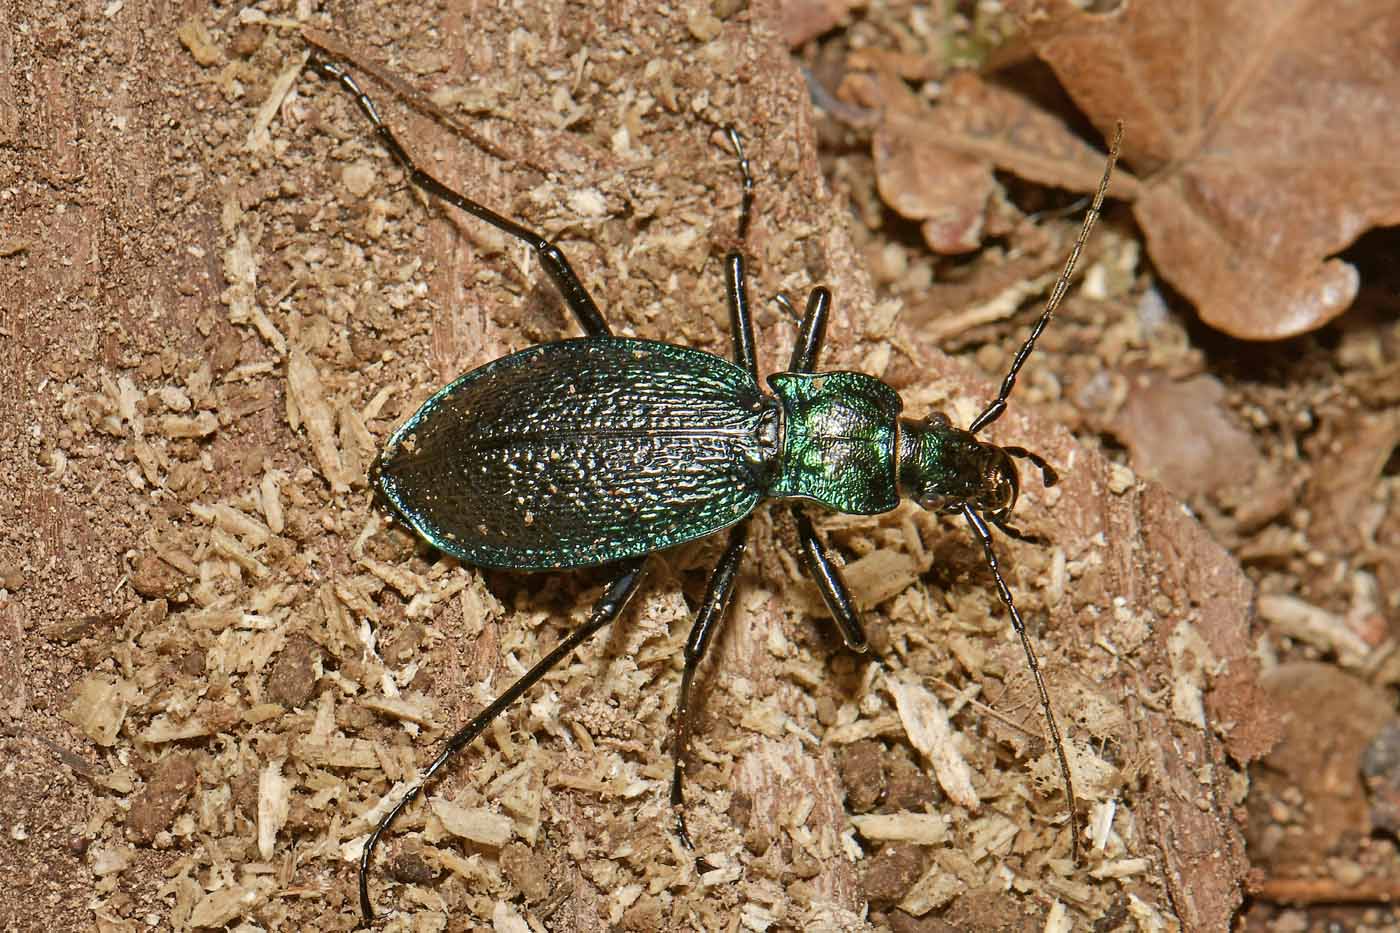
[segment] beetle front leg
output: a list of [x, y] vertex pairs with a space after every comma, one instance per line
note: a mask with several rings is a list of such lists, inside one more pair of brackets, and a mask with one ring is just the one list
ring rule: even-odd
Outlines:
[[683, 777], [691, 734], [689, 700], [690, 689], [695, 673], [723, 619], [733, 594], [748, 535], [748, 520], [732, 527], [725, 551], [711, 574], [705, 595], [696, 616], [685, 647], [685, 661], [675, 714], [672, 749], [674, 762], [670, 801], [676, 813], [676, 834], [687, 849], [695, 849], [686, 826], [684, 811]]
[[848, 648], [858, 653], [865, 653], [868, 648], [868, 641], [839, 568], [832, 563], [809, 518], [801, 506], [793, 505], [792, 512], [797, 525], [801, 553], [806, 570], [817, 586]]

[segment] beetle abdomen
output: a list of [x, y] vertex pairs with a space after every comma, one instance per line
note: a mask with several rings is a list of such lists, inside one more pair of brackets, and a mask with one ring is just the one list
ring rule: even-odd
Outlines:
[[683, 347], [623, 338], [583, 338], [529, 348], [463, 375], [430, 398], [391, 438], [372, 471], [372, 483], [400, 515], [437, 548], [476, 565], [517, 569], [549, 569], [603, 563], [683, 543], [735, 523], [753, 510], [763, 490], [776, 436], [774, 407], [744, 370], [721, 358]]

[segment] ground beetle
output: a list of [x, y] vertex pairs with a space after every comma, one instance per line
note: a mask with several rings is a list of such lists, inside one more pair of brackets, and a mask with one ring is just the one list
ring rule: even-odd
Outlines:
[[[1029, 539], [1007, 521], [1019, 493], [1015, 457], [1032, 461], [1048, 486], [1057, 478], [1045, 460], [1024, 449], [983, 443], [974, 436], [1004, 413], [1018, 373], [1068, 288], [1069, 277], [1100, 211], [1122, 134], [1116, 133], [1102, 181], [1047, 306], [1015, 357], [996, 397], [965, 431], [937, 413], [919, 421], [899, 418], [903, 403], [894, 388], [864, 373], [815, 371], [832, 296], [824, 286], [811, 290], [788, 369], [768, 377], [769, 395], [760, 388], [742, 253], [730, 251], [724, 263], [734, 362], [678, 345], [615, 336], [557, 245], [451, 189], [418, 168], [379, 116], [374, 103], [342, 67], [313, 52], [307, 67], [347, 89], [413, 184], [532, 247], [586, 336], [531, 347], [468, 372], [433, 395], [389, 440], [371, 470], [371, 484], [382, 503], [438, 550], [478, 566], [531, 572], [611, 564], [618, 572], [583, 624], [451, 738], [420, 778], [382, 818], [363, 848], [359, 871], [360, 904], [366, 923], [374, 919], [367, 883], [373, 850], [388, 826], [448, 761], [582, 642], [619, 616], [644, 579], [645, 556], [728, 528], [728, 542], [710, 580], [686, 644], [673, 736], [672, 802], [680, 841], [692, 849], [683, 814], [683, 778], [689, 734], [688, 700], [693, 676], [730, 602], [747, 539], [747, 517], [765, 499], [790, 499], [805, 564], [849, 648], [864, 653], [868, 644], [845, 584], [803, 509], [808, 500], [847, 514], [871, 515], [892, 510], [904, 496], [931, 510], [963, 516], [979, 542], [1034, 676], [1066, 789], [1073, 858], [1078, 861], [1076, 806], [1069, 766], [1036, 655], [996, 560], [989, 524], [1016, 538]], [[738, 238], [747, 234], [754, 185], [737, 131], [728, 128], [744, 184]]]

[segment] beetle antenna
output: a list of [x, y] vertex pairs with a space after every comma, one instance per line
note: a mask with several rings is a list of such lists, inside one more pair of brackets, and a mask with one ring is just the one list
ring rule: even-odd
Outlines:
[[1069, 763], [1046, 685], [1037, 657], [1021, 616], [1015, 605], [1010, 589], [1001, 575], [989, 528], [983, 518], [971, 505], [964, 503], [960, 509], [974, 535], [982, 545], [986, 561], [993, 575], [1000, 598], [1009, 611], [1013, 627], [1021, 642], [1031, 671], [1038, 689], [1050, 736], [1060, 767], [1068, 806], [1072, 862], [1079, 864], [1079, 829], [1076, 800]]
[[1027, 339], [1015, 356], [996, 398], [972, 423], [968, 430], [973, 434], [1000, 418], [1007, 406], [1007, 400], [1015, 385], [1019, 371], [1032, 351], [1038, 338], [1064, 298], [1068, 290], [1071, 276], [1086, 242], [1100, 214], [1113, 169], [1120, 152], [1123, 128], [1120, 120], [1116, 126], [1104, 173], [1075, 243], [1042, 313]]

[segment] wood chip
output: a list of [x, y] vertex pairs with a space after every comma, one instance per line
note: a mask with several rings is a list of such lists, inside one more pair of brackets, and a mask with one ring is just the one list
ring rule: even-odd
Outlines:
[[883, 548], [874, 551], [848, 564], [842, 573], [859, 609], [869, 610], [898, 595], [916, 582], [922, 569], [914, 557], [905, 552]]
[[932, 910], [946, 905], [955, 897], [965, 891], [967, 886], [959, 877], [947, 871], [940, 865], [936, 863], [914, 883], [898, 906], [903, 911], [915, 917], [921, 917]]
[[257, 836], [259, 853], [262, 858], [269, 861], [273, 858], [276, 836], [287, 820], [290, 808], [290, 798], [291, 782], [284, 777], [281, 771], [286, 758], [280, 757], [270, 762], [259, 774], [257, 814], [258, 818]]
[[114, 745], [130, 705], [140, 695], [134, 684], [105, 674], [93, 674], [81, 681], [75, 692], [73, 701], [63, 715], [66, 720], [83, 731], [93, 742], [102, 747], [110, 747]]
[[210, 892], [196, 903], [184, 928], [220, 928], [238, 918], [249, 914], [270, 895], [276, 883], [272, 878], [262, 877], [245, 884], [237, 884]]
[[1258, 598], [1258, 610], [1260, 618], [1271, 625], [1275, 632], [1327, 651], [1335, 651], [1339, 657], [1339, 663], [1345, 667], [1356, 667], [1371, 656], [1371, 646], [1348, 626], [1345, 616], [1329, 612], [1294, 596], [1283, 594], [1264, 594]]
[[948, 838], [947, 818], [941, 815], [902, 811], [898, 813], [858, 815], [851, 817], [851, 822], [864, 837], [870, 840], [907, 842], [925, 845], [940, 844]]
[[365, 697], [358, 702], [361, 707], [386, 715], [393, 718], [426, 726], [432, 726], [432, 717], [425, 703], [420, 700], [411, 700], [374, 695]]
[[178, 722], [163, 714], [155, 717], [147, 728], [139, 734], [139, 740], [153, 744], [181, 741], [211, 735], [215, 732], [202, 718], [196, 716], [186, 720]]
[[289, 354], [287, 369], [288, 404], [295, 407], [295, 418], [288, 417], [295, 427], [297, 421], [304, 425], [322, 475], [337, 493], [347, 492], [349, 488], [335, 434], [333, 410], [327, 402], [319, 372], [305, 351], [298, 347]]
[[243, 539], [247, 546], [255, 548], [268, 542], [273, 534], [269, 527], [257, 519], [223, 502], [209, 507], [199, 503], [192, 503], [189, 508], [194, 515], [228, 533]]
[[941, 787], [955, 803], [974, 811], [980, 807], [980, 798], [972, 785], [971, 770], [957, 745], [956, 736], [949, 723], [946, 709], [936, 696], [920, 685], [899, 681], [887, 675], [886, 684], [894, 698], [899, 716], [909, 740], [931, 764]]
[[486, 809], [464, 807], [440, 797], [430, 798], [429, 805], [433, 813], [442, 823], [445, 830], [452, 835], [482, 845], [498, 849], [504, 846], [510, 841], [512, 833], [512, 822], [509, 817]]
[[294, 754], [299, 759], [310, 764], [328, 767], [349, 768], [377, 768], [379, 763], [372, 743], [366, 740], [335, 738], [320, 740], [310, 735], [296, 741], [293, 745]]

